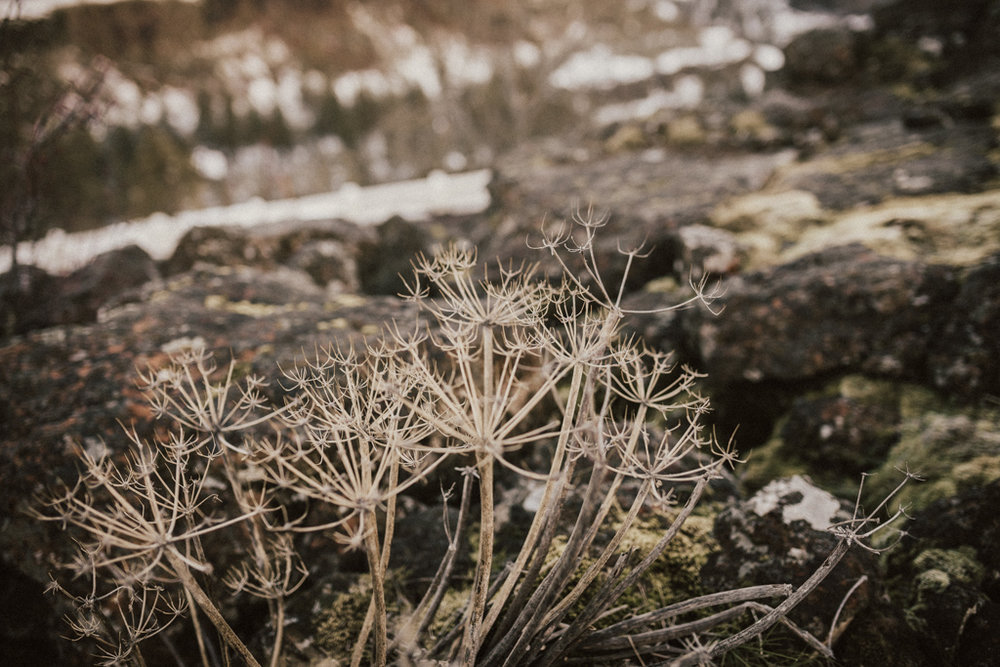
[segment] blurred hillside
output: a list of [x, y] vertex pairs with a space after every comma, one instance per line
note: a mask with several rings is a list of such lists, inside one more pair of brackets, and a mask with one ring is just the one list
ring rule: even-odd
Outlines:
[[736, 103], [765, 92], [769, 78], [785, 64], [782, 50], [796, 34], [817, 26], [846, 25], [852, 30], [870, 29], [869, 2], [846, 3], [846, 9], [797, 9], [784, 0], [728, 4], [704, 1], [560, 2], [430, 1], [256, 0], [134, 1], [68, 6], [47, 2], [11, 3], [0, 48], [4, 65], [0, 136], [6, 151], [12, 152], [31, 135], [32, 124], [59, 100], [61, 93], [89, 77], [100, 77], [99, 119], [60, 138], [36, 177], [40, 205], [35, 235], [54, 227], [75, 231], [144, 215], [244, 201], [251, 197], [282, 198], [335, 190], [348, 182], [367, 184], [420, 177], [435, 169], [458, 171], [491, 166], [497, 157], [528, 140], [551, 136], [570, 149], [630, 118]]

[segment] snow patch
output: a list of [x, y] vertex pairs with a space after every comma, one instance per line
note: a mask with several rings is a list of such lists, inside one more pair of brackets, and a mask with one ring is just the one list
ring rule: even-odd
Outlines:
[[619, 84], [642, 81], [653, 76], [654, 72], [653, 60], [643, 56], [614, 54], [608, 45], [596, 44], [588, 50], [576, 53], [550, 75], [549, 80], [553, 86], [565, 89], [594, 88], [611, 88]]
[[701, 78], [692, 74], [680, 77], [671, 91], [662, 89], [654, 91], [644, 98], [623, 103], [606, 105], [598, 109], [594, 115], [595, 121], [602, 126], [634, 119], [645, 119], [662, 110], [693, 108], [700, 104], [704, 97], [704, 84]]
[[[35, 265], [52, 273], [66, 273], [82, 266], [97, 255], [132, 244], [138, 245], [159, 262], [170, 257], [183, 234], [195, 226], [232, 226], [247, 227], [290, 220], [303, 221], [342, 219], [361, 225], [377, 224], [397, 215], [410, 220], [423, 220], [439, 214], [468, 214], [480, 212], [491, 203], [487, 187], [492, 172], [486, 169], [457, 174], [437, 172], [426, 178], [365, 187], [350, 184], [334, 192], [288, 199], [268, 201], [253, 199], [242, 203], [183, 212], [173, 216], [158, 213], [143, 219], [118, 223], [96, 230], [76, 233], [54, 230], [37, 242], [21, 244], [18, 249], [18, 262]], [[0, 273], [8, 271], [12, 262], [9, 245], [0, 248]]]
[[191, 156], [191, 164], [203, 177], [212, 180], [219, 181], [225, 178], [229, 171], [229, 164], [226, 155], [220, 151], [203, 146], [198, 146], [193, 149]]

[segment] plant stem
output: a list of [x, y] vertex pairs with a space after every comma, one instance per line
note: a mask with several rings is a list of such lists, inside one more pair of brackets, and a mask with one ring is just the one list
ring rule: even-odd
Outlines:
[[371, 523], [365, 537], [366, 549], [372, 581], [372, 601], [374, 606], [375, 636], [375, 664], [381, 667], [385, 667], [387, 660], [387, 617], [384, 588], [384, 571], [379, 550], [379, 543], [375, 513], [371, 511], [368, 517]]
[[492, 565], [494, 534], [493, 460], [490, 454], [481, 452], [477, 463], [480, 479], [480, 505], [481, 503], [479, 554], [469, 613], [467, 620], [463, 642], [464, 648], [463, 665], [474, 665], [480, 642], [480, 634], [487, 598]]
[[182, 558], [171, 550], [166, 550], [166, 556], [171, 566], [181, 583], [198, 605], [206, 614], [218, 631], [225, 643], [234, 649], [242, 657], [249, 667], [260, 667], [260, 664], [224, 618], [216, 606], [197, 582], [187, 565]]
[[525, 568], [529, 556], [532, 552], [546, 522], [555, 520], [558, 510], [557, 506], [561, 485], [559, 471], [562, 467], [567, 442], [572, 431], [571, 426], [576, 416], [578, 407], [577, 402], [583, 375], [582, 367], [576, 367], [573, 372], [571, 383], [559, 438], [553, 454], [548, 477], [538, 509], [535, 514], [524, 542], [511, 571], [495, 599], [483, 627], [483, 632], [488, 632], [496, 621]]
[[819, 568], [802, 584], [780, 604], [762, 618], [750, 626], [712, 646], [710, 650], [712, 656], [718, 656], [756, 637], [784, 618], [788, 613], [795, 606], [823, 581], [848, 551], [851, 544], [847, 539], [841, 539]]

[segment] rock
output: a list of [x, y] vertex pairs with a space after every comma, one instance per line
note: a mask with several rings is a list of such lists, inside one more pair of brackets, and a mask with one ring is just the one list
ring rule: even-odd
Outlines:
[[995, 547], [1000, 536], [1000, 519], [996, 509], [1000, 504], [1000, 480], [935, 503], [917, 514], [907, 529], [910, 537], [888, 556], [888, 573], [892, 583], [892, 593], [906, 609], [910, 621], [919, 632], [918, 642], [931, 665], [993, 665], [1000, 655], [1000, 558]]
[[343, 243], [334, 239], [307, 241], [287, 259], [289, 266], [306, 272], [316, 284], [325, 286], [330, 290], [337, 293], [357, 293], [360, 289], [357, 263], [355, 257]]
[[73, 650], [74, 646], [67, 642], [47, 640], [66, 633], [61, 625], [59, 617], [50, 603], [51, 598], [45, 594], [43, 585], [0, 560], [0, 582], [4, 595], [0, 603], [0, 644], [3, 648], [5, 662], [14, 665], [58, 665], [83, 667], [91, 662]]
[[846, 27], [836, 27], [811, 30], [795, 38], [785, 49], [785, 72], [792, 81], [798, 84], [820, 84], [843, 83], [855, 77], [859, 72], [859, 59], [857, 53], [857, 38], [855, 33]]
[[926, 57], [940, 61], [929, 73], [934, 75], [935, 80], [945, 80], [963, 72], [975, 69], [1000, 53], [1000, 48], [995, 37], [1000, 29], [1000, 5], [994, 0], [971, 0], [953, 5], [927, 0], [904, 1], [896, 0], [875, 9], [873, 15], [875, 26], [874, 39], [881, 43], [891, 40], [895, 43], [917, 45]]
[[815, 195], [803, 190], [790, 190], [778, 192], [759, 192], [732, 198], [717, 205], [708, 216], [713, 226], [735, 233], [734, 241], [746, 249], [746, 269], [754, 269], [776, 263], [782, 252], [808, 229], [822, 224], [828, 213], [824, 211]]
[[[600, 237], [614, 240], [616, 236], [631, 241], [661, 235], [667, 223], [684, 224], [703, 222], [707, 213], [722, 199], [755, 191], [763, 187], [779, 166], [788, 164], [795, 158], [792, 151], [754, 153], [741, 151], [706, 154], [699, 152], [679, 152], [657, 149], [612, 155], [582, 163], [562, 164], [540, 155], [529, 146], [514, 151], [500, 160], [491, 190], [499, 220], [484, 238], [479, 252], [485, 256], [509, 256], [515, 251], [523, 257], [525, 233], [536, 233], [542, 220], [567, 219], [591, 205], [599, 212], [608, 212], [609, 221]], [[498, 246], [511, 252], [496, 252]], [[496, 226], [504, 231], [496, 234]]]
[[617, 153], [625, 151], [630, 151], [648, 147], [649, 143], [649, 139], [643, 129], [639, 125], [633, 124], [626, 124], [618, 128], [605, 140], [604, 147], [608, 153]]
[[828, 468], [840, 474], [857, 477], [862, 473], [872, 470], [885, 460], [886, 454], [899, 438], [898, 426], [900, 417], [894, 405], [845, 396], [824, 396], [815, 398], [800, 398], [794, 401], [780, 432], [786, 450], [795, 451], [802, 461], [819, 469]]
[[770, 123], [763, 112], [753, 109], [745, 109], [733, 115], [729, 122], [729, 129], [737, 143], [741, 145], [746, 145], [759, 149], [780, 145], [785, 142], [781, 129]]
[[684, 313], [684, 326], [697, 351], [701, 369], [708, 373], [712, 383], [721, 387], [740, 382], [787, 381], [799, 380], [837, 371], [860, 370], [900, 378], [928, 379], [933, 372], [926, 364], [926, 356], [933, 338], [951, 317], [960, 317], [950, 306], [960, 287], [955, 272], [945, 267], [886, 259], [856, 244], [828, 249], [773, 269], [727, 279], [718, 306], [726, 309], [721, 318], [699, 309]]
[[365, 243], [360, 247], [357, 263], [360, 283], [364, 292], [369, 294], [394, 295], [406, 292], [403, 278], [410, 282], [413, 273], [412, 260], [418, 253], [426, 253], [430, 251], [430, 235], [423, 227], [397, 216], [378, 226], [375, 240]]
[[902, 260], [920, 260], [931, 263], [970, 267], [981, 263], [1000, 251], [1000, 191], [992, 190], [976, 194], [950, 194], [892, 198], [875, 205], [839, 212], [823, 209], [812, 193], [795, 190], [761, 193], [732, 199], [719, 205], [713, 212], [712, 219], [716, 224], [734, 232], [738, 241], [748, 248], [748, 267], [757, 268], [782, 263], [837, 245], [858, 243], [882, 255]]
[[325, 287], [332, 282], [334, 291], [355, 291], [359, 285], [355, 255], [362, 244], [370, 242], [374, 235], [370, 230], [347, 222], [333, 220], [329, 221], [294, 222], [276, 223], [248, 229], [230, 227], [194, 228], [184, 235], [170, 259], [164, 263], [165, 274], [172, 275], [190, 270], [199, 262], [229, 267], [246, 266], [268, 269], [281, 265], [303, 270], [319, 285]]
[[897, 104], [887, 109], [867, 112], [879, 118], [842, 129], [836, 142], [816, 147], [800, 161], [784, 165], [768, 185], [771, 190], [801, 190], [812, 192], [825, 208], [839, 210], [878, 203], [894, 196], [909, 196], [942, 193], [972, 193], [982, 191], [998, 172], [986, 148], [994, 135], [986, 122], [962, 123], [916, 133], [903, 125], [903, 115], [907, 107]]
[[232, 227], [194, 227], [181, 238], [173, 254], [164, 264], [165, 275], [174, 275], [191, 269], [198, 261], [224, 266], [233, 266], [245, 264], [254, 260], [259, 260], [260, 250], [249, 246], [246, 230]]
[[888, 665], [894, 667], [937, 667], [937, 663], [921, 649], [921, 634], [909, 626], [903, 614], [883, 596], [871, 602], [870, 606], [860, 611], [843, 633], [836, 645], [836, 656], [840, 665]]
[[[897, 469], [907, 469], [921, 475], [926, 482], [905, 485], [895, 500], [917, 511], [932, 503], [988, 484], [1000, 478], [1000, 414], [987, 397], [969, 406], [949, 401], [952, 392], [936, 392], [922, 386], [850, 374], [827, 382], [817, 391], [800, 393], [786, 402], [787, 406], [774, 420], [773, 430], [763, 445], [755, 447], [742, 471], [741, 481], [749, 488], [758, 488], [777, 477], [798, 474], [808, 475], [824, 488], [846, 497], [853, 493], [862, 472], [871, 474], [865, 485], [873, 495], [888, 494], [899, 481]], [[734, 420], [744, 419], [753, 424], [746, 407]], [[770, 391], [770, 403], [782, 403], [780, 396]], [[740, 428], [740, 442], [747, 442]]]
[[64, 277], [51, 276], [33, 267], [20, 267], [16, 287], [11, 288], [9, 275], [1, 276], [0, 301], [12, 316], [13, 321], [3, 324], [12, 333], [20, 333], [62, 324], [94, 322], [101, 308], [125, 297], [126, 293], [160, 277], [156, 264], [146, 252], [135, 244], [97, 256], [85, 266]]
[[899, 501], [918, 510], [937, 500], [948, 498], [991, 483], [1000, 477], [1000, 412], [988, 402], [967, 407], [948, 407], [940, 396], [931, 395], [904, 406], [905, 411], [899, 427], [900, 435], [899, 442], [890, 449], [872, 487], [885, 489], [890, 481], [893, 467], [905, 466], [927, 478], [924, 483], [906, 487], [900, 495]]
[[940, 336], [933, 340], [929, 353], [928, 364], [933, 374], [933, 383], [937, 386], [949, 388], [963, 395], [1000, 392], [1000, 291], [1000, 252], [967, 273], [954, 303], [955, 312], [964, 316], [948, 319]]
[[48, 307], [50, 299], [58, 290], [59, 280], [45, 271], [31, 265], [19, 265], [16, 269], [0, 275], [0, 304], [3, 315], [0, 332], [4, 337], [50, 326], [53, 322], [52, 312]]
[[[850, 516], [835, 497], [813, 485], [802, 476], [774, 481], [747, 501], [732, 503], [717, 516], [714, 529], [721, 551], [710, 556], [701, 574], [711, 590], [722, 590], [743, 586], [779, 583], [801, 584], [815, 571], [837, 544], [838, 538], [826, 531], [827, 527]], [[869, 583], [858, 588], [848, 600], [840, 620], [846, 623], [875, 599], [879, 577], [876, 559], [872, 554], [861, 549], [850, 550], [824, 581], [789, 615], [795, 622], [816, 636], [824, 639], [838, 607], [851, 587], [863, 576], [867, 576]]]
[[683, 115], [669, 121], [666, 125], [665, 130], [665, 135], [666, 141], [670, 144], [680, 146], [692, 146], [705, 143], [706, 139], [706, 131], [696, 115]]
[[740, 268], [743, 251], [735, 236], [723, 230], [708, 225], [684, 225], [667, 237], [673, 241], [675, 257], [673, 271], [675, 276], [681, 280], [692, 279], [697, 280], [704, 276], [716, 278], [733, 274]]
[[96, 317], [99, 309], [126, 291], [137, 288], [160, 277], [153, 259], [137, 245], [132, 245], [99, 255], [86, 266], [75, 271], [65, 278], [62, 291], [53, 307], [65, 314], [56, 317], [60, 323], [73, 323], [90, 321]]

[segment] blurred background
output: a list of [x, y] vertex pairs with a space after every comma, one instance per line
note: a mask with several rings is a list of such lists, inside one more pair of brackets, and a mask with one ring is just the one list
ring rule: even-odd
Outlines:
[[[636, 119], [656, 119], [675, 143], [702, 143], [707, 132], [730, 132], [739, 105], [772, 91], [776, 75], [788, 70], [789, 48], [801, 69], [834, 79], [860, 72], [855, 41], [872, 32], [878, 0], [629, 0], [622, 2], [539, 0], [426, 0], [193, 0], [74, 2], [63, 0], [4, 0], [0, 53], [0, 148], [4, 182], [11, 184], [4, 203], [8, 237], [35, 238], [54, 228], [76, 231], [145, 216], [245, 201], [251, 198], [278, 199], [336, 190], [349, 183], [364, 185], [422, 177], [435, 170], [456, 172], [487, 167], [515, 147], [544, 137], [559, 142], [568, 154]], [[952, 46], [946, 33], [901, 46], [891, 66], [931, 70]], [[827, 29], [833, 44], [795, 45], [796, 37], [818, 29]], [[30, 198], [31, 218], [11, 223], [11, 211], [27, 204], [18, 198]]]

